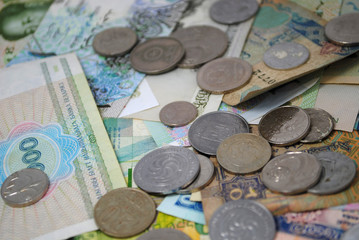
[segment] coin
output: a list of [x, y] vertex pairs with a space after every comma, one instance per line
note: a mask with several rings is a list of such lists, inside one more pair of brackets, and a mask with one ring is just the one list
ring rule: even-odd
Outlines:
[[228, 112], [219, 111], [215, 111], [203, 115], [196, 119], [192, 124], [189, 130], [188, 134], [188, 138], [191, 145], [198, 151], [208, 155], [216, 155], [217, 149], [221, 142], [226, 138], [235, 134], [240, 133], [249, 133], [249, 128], [248, 124], [244, 118], [237, 114]]
[[212, 216], [209, 223], [209, 237], [214, 240], [224, 239], [229, 240], [246, 239], [264, 239], [269, 240], [274, 238], [276, 232], [274, 219], [271, 213], [264, 206], [257, 202], [250, 200], [237, 200], [233, 201], [227, 202], [217, 209]]
[[129, 28], [119, 27], [113, 27], [115, 28], [110, 28], [102, 31], [95, 36], [92, 44], [94, 51], [100, 55], [107, 57], [113, 57], [122, 56], [129, 52], [133, 48], [137, 41], [137, 36], [135, 32]]
[[143, 231], [151, 225], [156, 215], [156, 207], [154, 202], [150, 196], [141, 190], [129, 188], [119, 188], [111, 191], [102, 196], [95, 206], [94, 211], [94, 218], [97, 225], [102, 232], [113, 237], [122, 238], [133, 236]]
[[160, 121], [164, 124], [171, 127], [175, 127], [182, 126], [186, 125], [191, 122], [196, 118], [198, 113], [197, 109], [192, 103], [184, 101], [178, 101], [167, 104], [161, 110], [159, 114]]
[[247, 62], [238, 58], [219, 58], [207, 63], [198, 70], [197, 77], [197, 83], [199, 87], [208, 92], [219, 94], [227, 93], [237, 89], [247, 83], [252, 75], [252, 66]]
[[261, 178], [263, 182], [267, 188], [273, 191], [282, 193], [287, 194], [294, 194], [301, 193], [306, 191], [317, 183], [320, 177], [322, 169], [321, 163], [319, 161], [315, 156], [307, 153], [295, 152], [280, 155], [272, 159], [263, 169], [261, 173]]
[[359, 224], [352, 226], [351, 228], [344, 233], [341, 239], [342, 240], [358, 240], [359, 232]]
[[180, 61], [183, 57], [185, 52], [183, 46], [179, 41], [174, 38], [168, 37], [162, 37], [150, 39], [136, 46], [131, 53], [130, 57], [130, 61], [133, 68], [138, 71], [148, 74], [157, 74], [166, 72], [174, 68]]
[[46, 193], [50, 184], [48, 176], [41, 170], [32, 168], [27, 168], [15, 172], [6, 178], [1, 187], [1, 196], [6, 204], [12, 207], [23, 207], [31, 205], [39, 201]]
[[167, 146], [153, 150], [144, 156], [137, 164], [134, 170], [134, 175], [133, 173], [134, 180], [138, 187], [147, 192], [159, 194], [168, 194], [176, 192], [180, 189], [188, 186], [198, 175], [200, 168], [199, 160], [194, 152], [186, 148], [173, 146]]
[[198, 66], [216, 58], [223, 55], [228, 45], [228, 37], [224, 32], [217, 28], [209, 26], [195, 26], [191, 27], [185, 28], [180, 29], [170, 35], [175, 38], [181, 42], [185, 49], [185, 56], [178, 66], [184, 68], [194, 68]]
[[178, 230], [169, 228], [162, 228], [164, 229], [160, 229], [152, 230], [140, 236], [137, 240], [167, 240], [171, 239], [172, 240], [191, 240], [191, 238], [186, 234]]
[[323, 168], [322, 174], [320, 179], [318, 183], [313, 187], [308, 190], [308, 192], [316, 194], [333, 194], [341, 191], [347, 188], [351, 183], [355, 177], [356, 173], [356, 166], [353, 160], [343, 154], [336, 152], [320, 152], [313, 155], [320, 161]]
[[304, 45], [293, 42], [284, 42], [275, 45], [270, 48], [264, 53], [263, 58], [264, 63], [269, 67], [275, 69], [281, 70], [285, 70], [295, 68], [305, 63], [309, 58], [309, 51]]
[[310, 129], [310, 118], [308, 114], [302, 109], [298, 107], [292, 106], [284, 106], [272, 110], [263, 116], [260, 121], [258, 127], [260, 135], [266, 139], [269, 142], [276, 145], [285, 146], [293, 144], [299, 141], [307, 135]]
[[252, 17], [259, 9], [259, 5], [256, 0], [221, 0], [214, 3], [210, 8], [210, 17], [215, 21], [219, 23], [226, 24], [233, 24], [241, 22], [246, 20]]
[[326, 24], [325, 29], [325, 35], [328, 39], [330, 41], [336, 44], [344, 46], [353, 46], [359, 44], [359, 31], [358, 27], [359, 23], [359, 13], [351, 13], [342, 15], [333, 19]]

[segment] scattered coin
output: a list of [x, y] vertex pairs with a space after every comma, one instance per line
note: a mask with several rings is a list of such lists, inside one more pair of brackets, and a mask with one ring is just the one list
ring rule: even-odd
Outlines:
[[358, 27], [359, 23], [359, 13], [348, 13], [350, 14], [345, 14], [335, 18], [328, 22], [325, 28], [325, 36], [332, 42], [339, 45], [346, 46], [353, 46], [359, 44], [359, 31]]
[[25, 207], [33, 204], [39, 201], [46, 193], [50, 184], [48, 176], [41, 170], [32, 168], [27, 168], [15, 172], [5, 179], [1, 187], [1, 196], [6, 204], [12, 207]]
[[140, 236], [137, 240], [182, 240], [191, 240], [191, 238], [186, 234], [178, 230], [169, 228], [162, 228], [164, 229], [160, 229], [152, 230]]
[[348, 230], [344, 233], [341, 239], [342, 240], [358, 240], [359, 232], [359, 224], [357, 224], [353, 226]]
[[163, 107], [160, 112], [159, 117], [162, 123], [168, 126], [173, 127], [183, 126], [186, 125], [191, 122], [196, 118], [198, 113], [197, 109], [192, 103], [184, 101], [177, 101], [168, 104]]
[[309, 108], [304, 110], [310, 117], [310, 129], [308, 134], [301, 141], [301, 142], [306, 143], [311, 143], [318, 142], [327, 137], [332, 131], [334, 127], [334, 121], [331, 115], [327, 112], [321, 109], [317, 108]]
[[129, 188], [118, 188], [120, 189], [115, 189], [105, 194], [96, 204], [94, 210], [94, 218], [97, 225], [102, 232], [113, 237], [122, 238], [133, 236], [143, 231], [151, 225], [156, 215], [156, 207], [154, 202], [150, 196], [141, 190]]

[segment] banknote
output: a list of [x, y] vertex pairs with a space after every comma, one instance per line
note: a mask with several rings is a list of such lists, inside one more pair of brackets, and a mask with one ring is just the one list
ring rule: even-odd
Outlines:
[[322, 1], [316, 0], [318, 1], [308, 0], [290, 0], [293, 2], [313, 12], [317, 15], [328, 21], [338, 16], [340, 13], [341, 8], [342, 4], [342, 0], [332, 0]]

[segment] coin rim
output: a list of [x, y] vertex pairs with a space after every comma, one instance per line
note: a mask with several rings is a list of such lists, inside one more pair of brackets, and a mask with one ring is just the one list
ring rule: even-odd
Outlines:
[[[176, 101], [169, 103], [162, 107], [159, 114], [159, 118], [162, 123], [170, 127], [179, 127], [184, 126], [190, 123], [195, 120], [198, 115], [198, 110], [195, 105], [189, 102], [185, 101]], [[185, 121], [181, 123], [172, 123], [165, 121], [164, 117], [163, 116], [164, 113], [163, 112], [167, 110], [166, 107], [170, 107], [171, 104], [176, 104], [178, 103], [184, 103], [188, 106], [189, 106], [188, 108], [189, 110], [186, 112], [190, 112], [191, 110], [191, 113], [195, 112], [196, 113], [191, 116], [191, 120], [189, 121]], [[193, 108], [191, 109], [190, 109], [189, 108]]]
[[349, 47], [352, 46], [357, 46], [359, 45], [359, 41], [355, 43], [343, 41], [339, 41], [332, 39], [328, 36], [328, 27], [331, 27], [332, 24], [335, 24], [335, 22], [338, 21], [338, 18], [345, 17], [351, 18], [350, 17], [345, 15], [358, 15], [359, 18], [359, 12], [350, 12], [352, 13], [347, 13], [337, 17], [333, 19], [328, 22], [327, 23], [324, 27], [324, 34], [327, 40], [332, 43], [336, 45]]

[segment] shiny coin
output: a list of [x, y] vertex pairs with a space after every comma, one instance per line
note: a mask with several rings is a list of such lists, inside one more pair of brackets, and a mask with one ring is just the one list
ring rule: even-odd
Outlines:
[[309, 58], [309, 50], [303, 45], [293, 42], [284, 42], [275, 45], [270, 48], [264, 53], [263, 58], [264, 63], [269, 67], [274, 69], [283, 70], [291, 69], [299, 66], [305, 63]]
[[284, 146], [290, 145], [295, 143], [299, 141], [307, 135], [310, 129], [310, 118], [308, 114], [302, 109], [298, 107], [292, 106], [285, 106], [274, 109], [263, 116], [259, 124], [259, 132], [261, 136], [265, 138], [269, 142], [273, 144]]
[[134, 170], [134, 180], [138, 187], [147, 192], [159, 194], [168, 194], [173, 193], [182, 188], [186, 187], [191, 183], [192, 183], [199, 173], [200, 167], [199, 161], [196, 155], [193, 151], [182, 147], [167, 146], [165, 147], [159, 148], [145, 155], [137, 164]]
[[100, 55], [107, 57], [113, 57], [125, 55], [127, 53], [133, 48], [137, 41], [137, 36], [135, 32], [129, 28], [117, 27], [107, 29], [97, 34], [94, 38], [93, 43], [93, 47], [94, 51]]
[[273, 191], [282, 193], [287, 194], [295, 194], [307, 191], [311, 187], [315, 185], [319, 180], [322, 169], [321, 163], [317, 159], [313, 154], [294, 152], [280, 155], [272, 159], [263, 169], [261, 174], [261, 178], [263, 182], [267, 188]]
[[221, 94], [229, 92], [237, 89], [247, 83], [252, 75], [252, 66], [247, 62], [238, 58], [221, 58], [209, 62], [199, 69], [197, 76], [197, 83], [200, 88], [209, 92], [217, 94]]
[[175, 38], [181, 42], [185, 49], [185, 55], [184, 59], [180, 62], [178, 66], [184, 68], [194, 68], [198, 66], [216, 58], [223, 55], [228, 45], [228, 38], [226, 34], [222, 31], [214, 27], [208, 26], [192, 26], [194, 27], [183, 28], [176, 31], [170, 36]]
[[339, 45], [348, 46], [353, 46], [359, 44], [359, 13], [351, 13], [342, 15], [333, 19], [326, 24], [325, 29], [325, 36], [332, 42]]
[[359, 224], [355, 225], [345, 232], [341, 239], [342, 240], [358, 240], [359, 232]]
[[186, 125], [191, 122], [196, 118], [198, 113], [197, 109], [192, 103], [183, 101], [176, 101], [178, 102], [173, 102], [166, 105], [162, 108], [160, 112], [159, 117], [162, 123], [168, 126], [175, 127], [182, 126]]
[[330, 152], [320, 152], [313, 155], [322, 163], [323, 169], [321, 177], [319, 181], [315, 186], [308, 190], [308, 192], [316, 194], [333, 194], [341, 191], [347, 188], [351, 183], [355, 177], [356, 173], [356, 166], [353, 160], [343, 154], [329, 151]]
[[259, 136], [253, 134], [247, 133], [240, 133], [229, 137], [222, 141], [217, 150], [217, 159], [219, 164], [225, 169], [231, 172], [244, 174], [256, 171], [263, 167], [269, 160], [271, 156], [272, 150], [270, 144], [263, 138]]
[[150, 39], [141, 44], [137, 45], [133, 50], [130, 57], [131, 64], [134, 69], [140, 72], [148, 74], [157, 74], [166, 72], [174, 68], [180, 61], [183, 57], [185, 52], [183, 46], [179, 41], [174, 38], [166, 37], [162, 37], [160, 38], [156, 38]]
[[310, 128], [309, 133], [306, 135], [307, 136], [300, 141], [304, 143], [309, 143], [318, 142], [325, 138], [330, 134], [334, 127], [334, 121], [331, 115], [327, 112], [321, 109], [315, 108], [309, 108], [304, 110], [310, 117]]
[[250, 18], [257, 12], [259, 8], [259, 3], [255, 0], [221, 0], [216, 2], [211, 6], [210, 11], [210, 17], [215, 21], [219, 23], [226, 24], [233, 24], [241, 22], [246, 20]]
[[208, 155], [216, 155], [217, 149], [221, 142], [226, 138], [235, 134], [240, 133], [249, 133], [249, 128], [248, 124], [244, 118], [237, 114], [228, 112], [219, 111], [215, 111], [203, 115], [194, 121], [189, 130], [188, 135], [189, 141], [192, 146], [199, 151]]
[[160, 229], [152, 230], [140, 236], [137, 240], [191, 240], [191, 238], [187, 235], [179, 230], [167, 228], [162, 228], [164, 229]]
[[28, 168], [17, 171], [6, 178], [1, 187], [1, 196], [6, 204], [12, 207], [23, 207], [31, 205], [39, 201], [46, 193], [50, 184], [48, 176], [42, 171], [38, 169], [31, 168]]
[[237, 200], [233, 201], [227, 202], [216, 210], [210, 220], [209, 225], [209, 234], [211, 239], [215, 240], [224, 239], [228, 240], [249, 239], [261, 239], [269, 240], [274, 239], [275, 233], [276, 233], [275, 224], [272, 214], [261, 204], [250, 200]]

